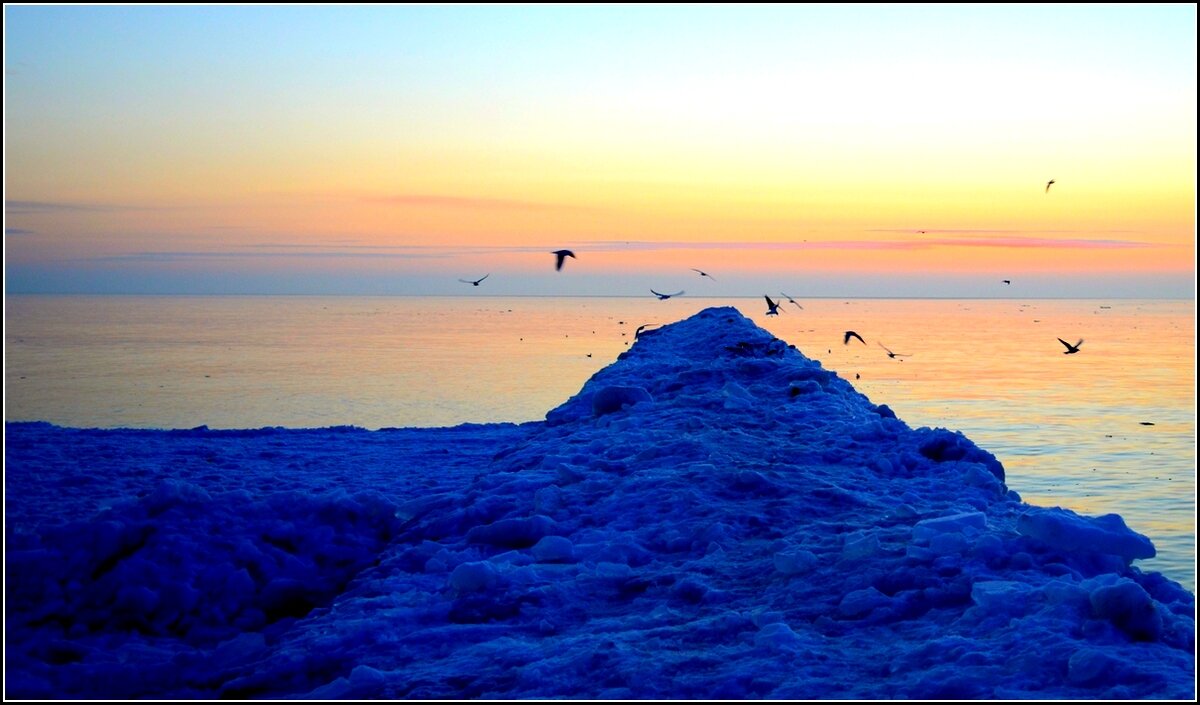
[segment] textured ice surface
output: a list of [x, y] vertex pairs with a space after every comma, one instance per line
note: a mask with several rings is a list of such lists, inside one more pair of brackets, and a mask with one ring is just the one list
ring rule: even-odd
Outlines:
[[1154, 548], [1114, 515], [1094, 518], [1024, 504], [1005, 486], [1002, 464], [960, 434], [943, 429], [914, 429], [731, 308], [716, 308], [648, 333], [541, 423], [391, 430], [89, 431], [34, 424], [6, 424], [6, 696], [90, 698], [909, 698], [1192, 698], [1194, 694], [1194, 597], [1176, 583], [1130, 565]]

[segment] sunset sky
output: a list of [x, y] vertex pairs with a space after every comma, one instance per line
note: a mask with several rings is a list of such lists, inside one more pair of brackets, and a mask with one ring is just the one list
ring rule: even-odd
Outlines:
[[[647, 287], [728, 296], [784, 291], [794, 296], [1083, 296], [1194, 297], [1196, 225], [1196, 6], [415, 7], [66, 7], [5, 6], [5, 276], [7, 293], [430, 294], [476, 293], [456, 280], [492, 274], [478, 293], [642, 295]], [[549, 251], [562, 248], [577, 252], [558, 273]]]

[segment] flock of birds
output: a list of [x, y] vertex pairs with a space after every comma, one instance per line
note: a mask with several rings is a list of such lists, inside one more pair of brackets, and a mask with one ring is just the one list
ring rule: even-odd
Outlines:
[[[567, 257], [578, 259], [573, 251], [566, 249], [552, 251], [555, 258], [555, 271], [561, 271]], [[782, 308], [782, 301], [775, 301], [768, 295], [764, 295], [768, 309], [764, 315], [778, 315]], [[852, 337], [866, 346], [866, 341], [855, 331], [849, 330], [844, 332], [843, 344], [847, 346]], [[672, 293], [663, 293], [650, 289], [651, 293], [661, 301], [686, 294], [683, 290]], [[1067, 349], [1064, 354], [1079, 353], [1083, 338], [1073, 345], [1062, 339], [1057, 338]], [[890, 359], [901, 359], [911, 355], [894, 352], [880, 342], [876, 341]], [[477, 280], [459, 279], [460, 282], [470, 284], [477, 287], [490, 276], [490, 272]], [[790, 303], [803, 311], [803, 306], [785, 293], [779, 294]], [[701, 269], [689, 268], [703, 277], [715, 281], [714, 277]], [[659, 324], [646, 324], [639, 327], [635, 333], [635, 341], [647, 326]], [[1052, 179], [1046, 183], [1044, 192], [1048, 194], [1050, 188], [1056, 181]], [[1004, 285], [1011, 285], [1011, 279], [1000, 280]]]

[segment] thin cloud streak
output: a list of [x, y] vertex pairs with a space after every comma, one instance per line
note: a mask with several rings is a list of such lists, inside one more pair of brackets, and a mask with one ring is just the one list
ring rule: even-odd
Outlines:
[[[910, 251], [943, 247], [1053, 249], [1123, 249], [1156, 247], [1161, 245], [1126, 240], [1008, 237], [987, 238], [944, 238], [907, 241], [885, 240], [833, 240], [806, 242], [727, 242], [639, 241], [582, 241], [572, 248], [582, 252], [646, 252], [670, 250], [706, 251], [713, 250], [793, 251], [814, 250], [889, 250]], [[366, 259], [370, 258], [435, 259], [497, 254], [532, 253], [551, 253], [551, 246], [528, 246], [322, 245], [290, 243], [246, 245], [249, 250], [208, 252], [196, 251], [148, 251], [65, 260], [73, 262], [160, 262], [235, 259], [314, 258]]]
[[534, 210], [569, 211], [592, 210], [588, 207], [572, 205], [495, 198], [418, 194], [403, 194], [399, 195], [368, 198], [368, 202], [392, 205], [475, 210]]
[[18, 200], [5, 202], [5, 213], [24, 215], [51, 214], [83, 212], [107, 212], [130, 211], [162, 210], [161, 208], [144, 206], [137, 206], [118, 204], [100, 204], [67, 202], [33, 201]]
[[1099, 234], [1134, 234], [1140, 232], [1135, 230], [1088, 230], [1066, 229], [1051, 230], [1037, 229], [943, 229], [921, 228], [880, 228], [876, 229], [867, 229], [863, 232], [895, 233], [912, 235], [917, 234], [949, 234], [972, 235], [1010, 235], [1033, 234], [1078, 234], [1082, 233]]
[[777, 242], [700, 242], [660, 241], [595, 241], [582, 244], [593, 250], [605, 251], [624, 250], [672, 250], [676, 249], [699, 250], [777, 250], [782, 251], [814, 249], [883, 250], [917, 250], [938, 247], [1038, 248], [1091, 249], [1134, 248], [1153, 247], [1158, 245], [1138, 241], [1107, 239], [1037, 238], [1013, 236], [1009, 237], [974, 238], [935, 238], [915, 240], [829, 240]]
[[152, 262], [161, 263], [192, 261], [251, 259], [294, 258], [350, 259], [357, 258], [433, 259], [453, 257], [458, 253], [426, 252], [396, 253], [380, 252], [236, 252], [225, 251], [217, 252], [205, 252], [187, 251], [175, 252], [164, 251], [160, 252], [140, 252], [92, 257], [63, 259], [57, 261], [64, 262], [114, 263]]

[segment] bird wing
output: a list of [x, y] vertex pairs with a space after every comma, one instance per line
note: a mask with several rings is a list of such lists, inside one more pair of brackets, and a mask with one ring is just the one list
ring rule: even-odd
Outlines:
[[877, 345], [886, 351], [890, 354], [893, 352], [881, 343], [877, 341]]
[[463, 283], [474, 283], [474, 282], [470, 280], [459, 279], [457, 280]]
[[1059, 342], [1061, 343], [1068, 348], [1068, 350], [1072, 348], [1072, 346], [1064, 340], [1060, 338], [1058, 338]]
[[774, 308], [778, 305], [770, 299], [769, 296], [764, 295], [764, 297], [767, 303], [770, 308]]
[[844, 336], [844, 344], [848, 344], [848, 342], [851, 337], [856, 338], [862, 343], [865, 344], [865, 340], [861, 336], [855, 332], [851, 331], [847, 331]]
[[478, 280], [478, 282], [481, 282], [490, 276], [490, 274], [491, 273], [487, 274], [483, 277]]
[[665, 295], [655, 291], [656, 290], [651, 289], [652, 294], [653, 294], [661, 298], [665, 296], [669, 296], [670, 295]]
[[668, 295], [671, 296], [680, 296], [684, 294], [685, 293], [682, 289], [681, 291]]
[[1081, 346], [1084, 341], [1083, 339], [1080, 339], [1075, 345], [1074, 347], [1077, 348]]

